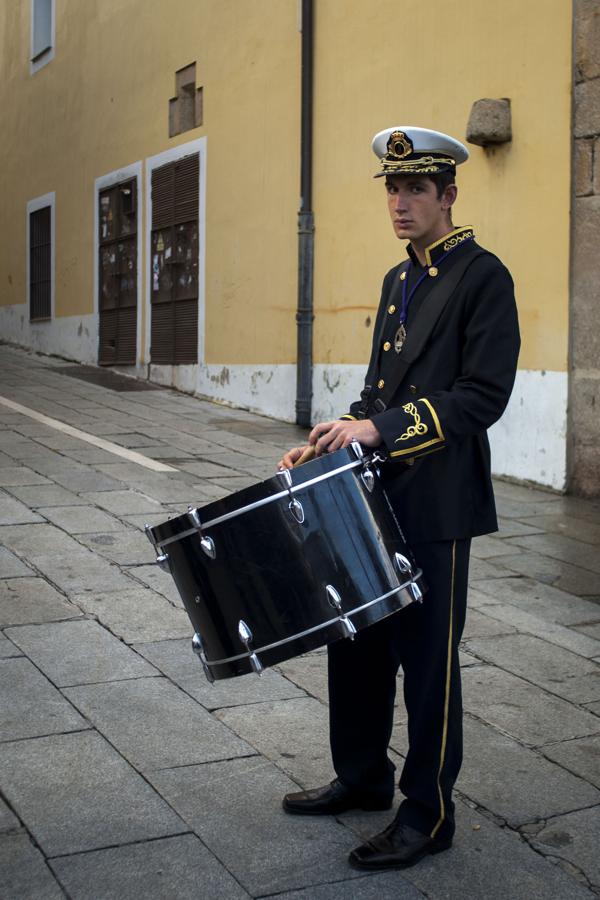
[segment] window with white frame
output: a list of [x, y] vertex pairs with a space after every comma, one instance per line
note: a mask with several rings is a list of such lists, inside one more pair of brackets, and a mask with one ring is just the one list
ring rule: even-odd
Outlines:
[[55, 0], [31, 0], [31, 69], [32, 73], [48, 63], [54, 57], [55, 29]]
[[29, 202], [27, 208], [27, 298], [30, 322], [38, 322], [50, 320], [53, 314], [54, 298], [54, 192]]

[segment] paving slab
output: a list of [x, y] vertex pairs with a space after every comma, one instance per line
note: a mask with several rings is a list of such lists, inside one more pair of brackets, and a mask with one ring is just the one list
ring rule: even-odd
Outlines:
[[131, 515], [144, 513], [161, 515], [164, 509], [160, 503], [143, 493], [133, 490], [119, 490], [115, 491], [87, 492], [81, 496], [87, 501], [116, 515]]
[[145, 565], [128, 567], [128, 575], [133, 579], [139, 581], [164, 597], [172, 604], [181, 608], [183, 607], [183, 602], [173, 579], [169, 573], [165, 572], [155, 563]]
[[489, 603], [508, 603], [542, 619], [547, 622], [553, 622], [567, 626], [593, 620], [600, 616], [598, 604], [554, 587], [539, 582], [532, 578], [523, 576], [502, 579], [478, 580], [477, 591], [488, 596]]
[[0, 785], [5, 795], [47, 856], [63, 855], [186, 832], [188, 828], [147, 783], [101, 736], [93, 732], [81, 732], [76, 734], [58, 735], [0, 745]]
[[496, 536], [485, 535], [474, 538], [471, 543], [471, 555], [476, 558], [483, 559], [491, 559], [505, 555], [514, 554], [514, 547]]
[[580, 777], [600, 788], [600, 720], [596, 718], [596, 733], [591, 736], [566, 741], [545, 746], [542, 751], [544, 755]]
[[479, 805], [505, 820], [513, 828], [523, 824], [600, 803], [600, 792], [596, 788], [547, 760], [538, 753], [526, 748], [487, 725], [466, 714], [464, 721], [464, 734], [465, 754], [463, 766], [457, 784], [458, 790]]
[[0, 896], [3, 900], [64, 900], [65, 895], [47, 865], [42, 854], [33, 844], [29, 836], [23, 832], [16, 834], [0, 834], [0, 871], [1, 875]]
[[33, 562], [37, 559], [52, 554], [74, 554], [79, 552], [83, 549], [77, 541], [52, 524], [24, 524], [20, 525], [7, 525], [0, 527], [0, 542], [13, 551], [27, 560]]
[[546, 620], [538, 615], [527, 612], [511, 604], [493, 604], [486, 611], [489, 617], [496, 620], [496, 628], [502, 623], [506, 625], [514, 625], [519, 632], [534, 635], [550, 643], [571, 651], [576, 654], [592, 660], [600, 655], [600, 639], [596, 639], [592, 636]]
[[[129, 643], [143, 642], [186, 637], [191, 640], [193, 630], [189, 619], [184, 610], [175, 608], [164, 598], [147, 588], [137, 587], [129, 587], [117, 592], [107, 593], [97, 590], [91, 590], [86, 593], [75, 594], [72, 598], [74, 602], [87, 613], [96, 617], [117, 636]], [[132, 581], [127, 578], [127, 585], [133, 585]]]
[[[591, 713], [575, 706], [514, 675], [489, 665], [468, 668], [463, 672], [462, 679], [464, 709], [527, 745], [536, 746], [562, 740], [572, 743], [570, 739], [600, 732], [600, 720]], [[544, 754], [549, 755], [545, 748]]]
[[413, 885], [406, 881], [402, 873], [396, 872], [367, 874], [351, 881], [345, 880], [332, 883], [316, 885], [304, 889], [270, 895], [270, 900], [350, 900], [414, 900], [427, 897]]
[[[19, 821], [12, 811], [4, 801], [0, 798], [0, 832], [13, 831], [20, 827]], [[0, 865], [0, 872], [2, 867]]]
[[596, 545], [600, 544], [600, 514], [594, 522], [568, 515], [552, 514], [550, 515], [538, 515], [525, 520], [526, 524], [535, 527], [540, 533], [549, 532], [561, 535], [582, 542]]
[[6, 629], [6, 634], [35, 664], [53, 683], [60, 687], [154, 676], [159, 674], [156, 669], [97, 622], [92, 619]]
[[[542, 533], [544, 534], [517, 537], [509, 539], [507, 543], [511, 545], [521, 547], [529, 551], [551, 557], [555, 560], [560, 560], [571, 565], [600, 574], [600, 556], [596, 547], [584, 542], [580, 539], [575, 539], [562, 534]], [[587, 524], [589, 533], [593, 531], [593, 525], [589, 523], [582, 523], [582, 528]]]
[[285, 677], [312, 696], [324, 703], [328, 703], [328, 696], [327, 653], [322, 651], [315, 652], [292, 659], [278, 665], [277, 668]]
[[0, 579], [9, 578], [20, 577], [34, 574], [32, 569], [25, 564], [21, 559], [5, 547], [0, 546]]
[[291, 817], [281, 809], [281, 800], [284, 794], [295, 789], [295, 785], [274, 765], [260, 758], [249, 758], [149, 773], [149, 778], [161, 794], [193, 829], [207, 846], [252, 896], [261, 896], [321, 883], [343, 880], [356, 874], [348, 866], [346, 856], [356, 843], [355, 837], [347, 828], [328, 817]]
[[457, 806], [457, 832], [454, 844], [450, 851], [426, 859], [401, 874], [432, 900], [536, 900], [593, 900], [595, 895], [556, 865], [531, 849], [518, 835], [508, 829], [504, 829], [459, 802]]
[[90, 852], [52, 860], [50, 864], [64, 886], [71, 900], [124, 900], [175, 900], [243, 900], [250, 896], [207, 849], [195, 835], [187, 834], [180, 836], [156, 840], [133, 845]]
[[87, 728], [88, 724], [65, 699], [57, 689], [24, 657], [0, 659], [0, 741], [16, 741], [41, 735], [55, 734], [76, 731]]
[[505, 567], [504, 560], [508, 558], [512, 559], [512, 556], [499, 558], [494, 562], [475, 558], [471, 558], [469, 566], [469, 582], [476, 582], [480, 579], [505, 578], [510, 576], [515, 573]]
[[545, 854], [550, 854], [566, 860], [584, 873], [596, 890], [600, 888], [600, 857], [597, 850], [600, 845], [600, 807], [591, 808], [552, 819], [532, 840], [532, 845]]
[[271, 760], [298, 784], [305, 788], [328, 783], [335, 774], [332, 769], [329, 739], [328, 708], [313, 698], [300, 698], [274, 703], [267, 702], [248, 706], [240, 706], [219, 710], [214, 714], [233, 731], [253, 746], [264, 756]]
[[43, 519], [38, 515], [30, 510], [30, 508], [5, 492], [0, 490], [0, 525], [6, 525], [37, 522], [43, 522]]
[[[465, 624], [462, 637], [463, 641], [476, 637], [500, 635], [503, 634], [514, 633], [517, 629], [509, 622], [500, 620], [491, 616], [492, 615], [474, 608], [468, 604]], [[471, 594], [468, 599], [472, 599]]]
[[84, 505], [87, 501], [78, 495], [57, 484], [47, 484], [36, 486], [24, 486], [20, 487], [14, 486], [10, 488], [10, 492], [18, 499], [32, 509], [39, 507]]
[[76, 551], [37, 557], [32, 562], [40, 573], [47, 578], [73, 600], [73, 595], [82, 595], [86, 592], [105, 591], [123, 592], [131, 588], [132, 583], [118, 567], [81, 546]]
[[[543, 584], [548, 584], [572, 594], [583, 596], [600, 596], [600, 576], [595, 572], [567, 563], [560, 559], [538, 553], [524, 551], [515, 555], [501, 557], [503, 567], [514, 572], [531, 577]], [[484, 577], [495, 577], [491, 575]]]
[[29, 623], [40, 623], [75, 618], [81, 616], [81, 611], [67, 600], [44, 579], [36, 577], [21, 577], [19, 578], [8, 578], [0, 580], [0, 626], [17, 625]]
[[85, 534], [93, 532], [125, 532], [123, 524], [117, 519], [103, 511], [91, 506], [77, 505], [73, 507], [40, 507], [39, 512], [46, 519], [70, 534]]
[[6, 638], [2, 632], [0, 632], [0, 659], [13, 658], [11, 657], [23, 656], [22, 651]]
[[0, 468], [0, 486], [22, 485], [45, 484], [49, 484], [49, 479], [30, 468], [25, 466], [4, 466]]
[[81, 541], [91, 550], [122, 566], [155, 563], [156, 554], [145, 534], [139, 532], [139, 530], [128, 528], [119, 523], [120, 530], [98, 533], [92, 533], [81, 535]]
[[540, 530], [535, 526], [525, 524], [515, 519], [511, 519], [499, 517], [498, 520], [499, 530], [494, 534], [499, 538], [505, 538], [536, 533]]
[[532, 635], [516, 634], [491, 638], [475, 638], [467, 642], [466, 648], [477, 656], [506, 670], [544, 688], [550, 692], [580, 704], [600, 699], [600, 666], [594, 661], [587, 659]]
[[183, 640], [171, 640], [133, 645], [135, 649], [147, 659], [172, 681], [207, 709], [212, 711], [220, 708], [296, 698], [305, 696], [303, 691], [272, 669], [266, 669], [259, 679], [254, 673], [234, 678], [219, 680], [211, 684], [207, 680], [197, 657], [191, 649], [191, 638]]
[[584, 625], [579, 625], [573, 626], [576, 630], [583, 634], [587, 635], [594, 638], [595, 640], [600, 641], [600, 621], [594, 622]]
[[131, 764], [141, 771], [178, 766], [184, 766], [229, 758], [249, 756], [255, 753], [254, 749], [242, 740], [187, 695], [163, 678], [159, 677], [67, 688], [64, 693], [71, 701]]

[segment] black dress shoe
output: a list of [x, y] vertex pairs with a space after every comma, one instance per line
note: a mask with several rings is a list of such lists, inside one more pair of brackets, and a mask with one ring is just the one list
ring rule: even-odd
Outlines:
[[346, 786], [336, 778], [329, 784], [322, 787], [285, 795], [282, 806], [286, 812], [299, 815], [335, 815], [351, 809], [376, 810], [385, 810], [390, 808], [392, 804], [392, 799], [386, 800], [364, 794]]
[[388, 828], [351, 852], [349, 856], [349, 862], [354, 868], [371, 870], [405, 868], [413, 865], [427, 855], [438, 853], [450, 848], [452, 844], [452, 838], [443, 840], [433, 838], [420, 832], [405, 824], [393, 822]]

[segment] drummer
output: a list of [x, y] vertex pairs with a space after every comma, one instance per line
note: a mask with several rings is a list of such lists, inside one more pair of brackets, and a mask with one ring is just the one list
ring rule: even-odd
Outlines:
[[[352, 809], [390, 809], [395, 791], [394, 766], [388, 755], [398, 669], [402, 666], [409, 746], [399, 783], [403, 798], [391, 826], [352, 851], [348, 860], [355, 867], [366, 870], [400, 868], [451, 847], [455, 829], [455, 809], [451, 794], [462, 762], [462, 710], [458, 646], [465, 620], [470, 538], [497, 530], [487, 429], [502, 416], [514, 383], [520, 341], [512, 278], [500, 259], [477, 245], [473, 227], [454, 225], [452, 211], [457, 197], [456, 166], [468, 160], [468, 150], [454, 138], [428, 129], [399, 125], [381, 131], [372, 139], [395, 237], [408, 241], [407, 258], [385, 275], [374, 332], [372, 353], [362, 395], [339, 420], [317, 423], [307, 438], [318, 456], [347, 446], [354, 438], [368, 448], [383, 447], [390, 460], [381, 468], [386, 490], [427, 585], [425, 599], [359, 632], [354, 641], [341, 640], [329, 646], [330, 741], [335, 779], [323, 787], [286, 795], [283, 809], [295, 815], [334, 815]], [[305, 448], [293, 448], [279, 464], [288, 469], [298, 460]]]

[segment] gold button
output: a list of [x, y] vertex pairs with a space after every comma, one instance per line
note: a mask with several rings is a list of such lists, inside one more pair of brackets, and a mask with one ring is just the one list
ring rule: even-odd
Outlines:
[[438, 274], [438, 270], [435, 266], [431, 266], [428, 270], [428, 274], [432, 277], [436, 277]]
[[381, 378], [378, 382], [378, 388], [381, 389], [384, 387], [385, 383], [386, 382], [382, 379]]
[[405, 270], [400, 273], [400, 280], [404, 281], [406, 279], [407, 275]]
[[395, 304], [394, 306], [393, 304], [388, 307], [388, 314], [393, 314], [396, 310]]
[[410, 385], [409, 388], [410, 393], [413, 394], [413, 395], [417, 393], [417, 387], [414, 385]]
[[388, 341], [386, 341], [383, 345], [383, 350], [387, 352], [391, 347], [391, 343]]

